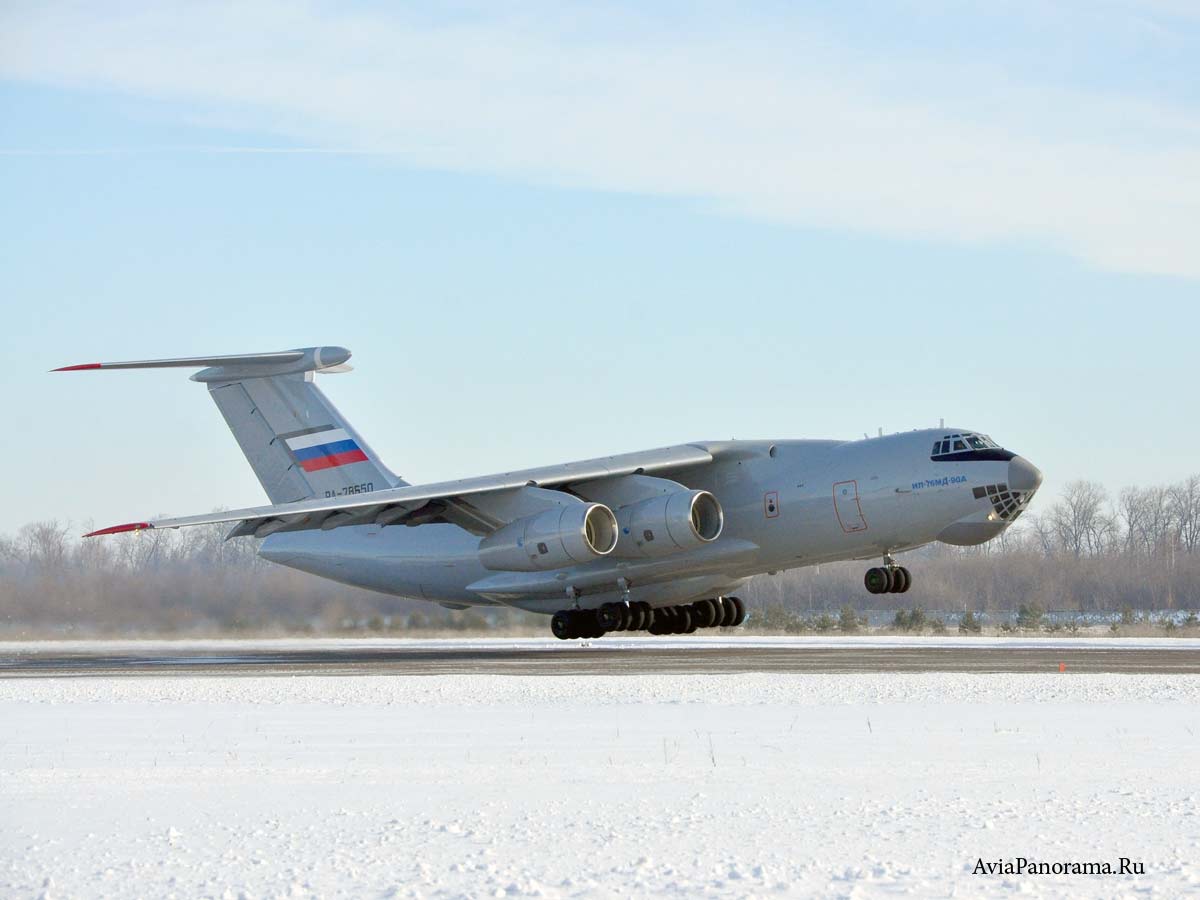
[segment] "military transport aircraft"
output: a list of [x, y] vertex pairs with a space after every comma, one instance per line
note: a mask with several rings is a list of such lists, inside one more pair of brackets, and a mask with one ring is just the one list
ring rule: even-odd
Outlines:
[[257, 553], [271, 561], [363, 588], [433, 601], [451, 609], [503, 605], [550, 615], [553, 634], [562, 639], [600, 636], [608, 631], [645, 630], [655, 634], [691, 633], [698, 628], [741, 625], [747, 612], [734, 592], [753, 575], [838, 560], [881, 559], [864, 577], [870, 593], [906, 592], [913, 579], [894, 554], [936, 541], [959, 545], [981, 544], [998, 535], [1022, 513], [1043, 479], [1037, 467], [979, 432], [960, 428], [928, 429], [857, 441], [805, 440], [706, 441], [455, 481], [412, 486], [392, 473], [314, 383], [314, 374], [347, 371], [348, 349], [315, 347], [272, 353], [88, 364], [54, 371], [205, 367], [191, 378], [206, 385], [272, 504], [181, 518], [155, 519], [105, 528], [87, 536], [218, 523], [233, 524], [228, 537], [251, 536], [263, 540]]

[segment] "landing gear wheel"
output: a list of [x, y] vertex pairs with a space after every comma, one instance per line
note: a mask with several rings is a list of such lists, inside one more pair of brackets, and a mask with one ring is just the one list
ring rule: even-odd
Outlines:
[[665, 633], [664, 626], [666, 622], [665, 608], [652, 609], [648, 612], [648, 621], [645, 629], [652, 635], [660, 635]]
[[886, 569], [879, 567], [872, 567], [866, 573], [864, 579], [864, 583], [867, 590], [872, 594], [880, 594], [888, 592], [891, 586], [891, 580]]
[[607, 630], [599, 624], [595, 610], [579, 610], [571, 612], [572, 622], [572, 637], [587, 639], [600, 638]]
[[620, 605], [620, 620], [615, 630], [618, 631], [627, 631], [633, 619], [633, 609], [627, 605]]
[[675, 627], [673, 631], [674, 634], [680, 634], [689, 633], [694, 630], [691, 610], [686, 606], [675, 607], [677, 613], [674, 623]]
[[893, 570], [893, 580], [892, 593], [906, 593], [910, 588], [912, 584], [912, 576], [909, 569], [902, 567]]
[[598, 626], [605, 630], [616, 630], [620, 624], [621, 620], [622, 605], [615, 603], [605, 603], [595, 613], [595, 619]]
[[566, 640], [574, 637], [572, 625], [571, 616], [568, 611], [561, 611], [554, 614], [551, 621], [551, 630], [555, 637], [562, 640]]
[[731, 627], [739, 627], [745, 622], [747, 614], [745, 606], [742, 600], [736, 597], [729, 597], [728, 602], [735, 608], [735, 613], [733, 619], [730, 623]]
[[717, 607], [712, 599], [698, 601], [693, 604], [693, 614], [697, 624], [700, 627], [712, 627], [716, 620], [717, 616]]
[[722, 617], [719, 623], [719, 627], [731, 627], [738, 614], [737, 608], [732, 597], [721, 597], [721, 603]]
[[719, 597], [715, 597], [708, 601], [712, 604], [713, 610], [713, 617], [707, 627], [714, 628], [720, 628], [725, 614], [725, 604], [723, 598]]

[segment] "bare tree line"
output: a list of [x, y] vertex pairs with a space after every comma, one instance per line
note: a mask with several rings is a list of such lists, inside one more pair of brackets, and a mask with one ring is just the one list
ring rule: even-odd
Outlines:
[[0, 634], [17, 637], [50, 635], [169, 634], [336, 632], [349, 628], [424, 625], [486, 624], [417, 600], [389, 596], [337, 584], [262, 561], [252, 539], [224, 540], [225, 528], [213, 525], [175, 531], [146, 531], [100, 539], [79, 540], [73, 536], [79, 529], [52, 520], [25, 525], [15, 536], [0, 537]]
[[[517, 612], [451, 613], [432, 604], [346, 587], [260, 560], [253, 539], [225, 540], [223, 526], [119, 535], [107, 539], [78, 540], [77, 529], [53, 520], [24, 525], [14, 536], [0, 536], [0, 635], [299, 631], [334, 632], [348, 628], [519, 625], [537, 621]], [[1074, 481], [1045, 510], [1031, 510], [999, 538], [976, 549], [934, 545], [906, 556], [905, 562], [915, 574], [915, 587], [906, 595], [867, 595], [862, 588], [863, 563], [843, 563], [755, 578], [741, 593], [754, 609], [781, 608], [798, 613], [839, 610], [848, 604], [860, 610], [919, 606], [929, 610], [1010, 613], [1023, 604], [1076, 613], [1200, 609], [1200, 474], [1169, 486], [1127, 488], [1112, 496], [1096, 482]]]

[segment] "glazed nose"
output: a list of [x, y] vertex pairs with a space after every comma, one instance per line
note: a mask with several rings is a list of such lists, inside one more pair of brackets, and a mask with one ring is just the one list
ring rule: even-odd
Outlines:
[[1028, 460], [1021, 456], [1016, 456], [1009, 462], [1008, 483], [1010, 490], [1021, 492], [1033, 492], [1039, 488], [1043, 480], [1042, 472]]

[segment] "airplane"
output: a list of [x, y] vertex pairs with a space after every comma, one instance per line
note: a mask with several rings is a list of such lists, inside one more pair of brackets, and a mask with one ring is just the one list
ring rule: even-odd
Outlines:
[[437, 603], [449, 609], [503, 605], [550, 616], [551, 632], [560, 639], [594, 638], [622, 630], [674, 635], [743, 624], [747, 608], [734, 592], [756, 575], [841, 560], [881, 560], [865, 572], [864, 589], [873, 594], [907, 592], [914, 578], [895, 555], [936, 541], [963, 546], [982, 544], [1003, 532], [1027, 507], [1043, 480], [1039, 468], [977, 430], [942, 427], [856, 440], [738, 440], [704, 441], [448, 482], [412, 485], [393, 474], [314, 382], [314, 375], [348, 371], [349, 350], [325, 345], [278, 352], [75, 365], [53, 371], [200, 368], [190, 379], [205, 384], [271, 502], [267, 505], [178, 518], [149, 519], [95, 530], [86, 536], [214, 524], [232, 525], [227, 538], [253, 536], [264, 559], [346, 584]]

